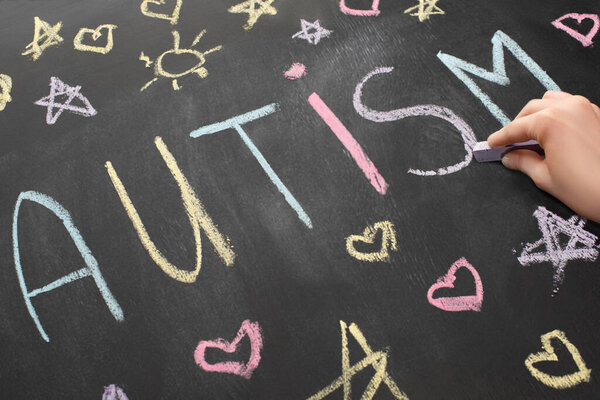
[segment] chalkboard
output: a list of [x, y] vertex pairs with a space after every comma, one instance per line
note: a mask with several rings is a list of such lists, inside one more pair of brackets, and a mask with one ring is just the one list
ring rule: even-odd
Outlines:
[[550, 89], [569, 91], [600, 102], [599, 3], [591, 1], [303, 0], [101, 0], [0, 0], [0, 342], [0, 389], [3, 398], [168, 399], [593, 399], [600, 395], [600, 293], [599, 226], [578, 217], [562, 203], [535, 187], [526, 176], [495, 163], [480, 164], [473, 160], [472, 147], [514, 117], [526, 102]]

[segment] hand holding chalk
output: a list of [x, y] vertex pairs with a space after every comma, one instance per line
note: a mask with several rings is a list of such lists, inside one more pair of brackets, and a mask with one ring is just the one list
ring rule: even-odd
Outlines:
[[508, 168], [522, 171], [529, 176], [539, 188], [553, 195], [582, 216], [600, 223], [600, 108], [581, 96], [576, 96], [562, 92], [549, 91], [540, 99], [531, 100], [521, 111], [514, 120], [488, 138], [488, 144], [493, 148], [531, 140], [536, 140], [545, 153], [545, 158], [536, 152], [527, 150], [514, 150], [503, 155], [502, 162]]

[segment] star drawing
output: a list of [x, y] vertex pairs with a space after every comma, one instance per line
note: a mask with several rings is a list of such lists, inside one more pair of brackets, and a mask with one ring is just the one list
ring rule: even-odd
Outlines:
[[[96, 115], [97, 111], [93, 108], [88, 99], [80, 93], [81, 86], [71, 86], [66, 84], [58, 78], [51, 76], [50, 85], [50, 94], [38, 100], [34, 104], [47, 107], [47, 111], [46, 120], [47, 124], [54, 124], [65, 109], [66, 110], [85, 117], [90, 117]], [[75, 98], [84, 104], [79, 106], [71, 104]], [[62, 104], [59, 101], [60, 99], [64, 99]], [[54, 109], [58, 110], [53, 114]]]
[[311, 23], [301, 18], [301, 30], [293, 35], [292, 38], [299, 38], [307, 40], [310, 44], [317, 45], [322, 38], [327, 37], [333, 32], [322, 27], [321, 26], [319, 20], [317, 20]]
[[417, 16], [420, 22], [422, 22], [427, 19], [429, 19], [430, 15], [442, 15], [446, 13], [436, 5], [439, 0], [419, 0], [419, 4], [409, 8], [404, 11], [404, 13], [407, 13], [412, 16]]
[[552, 264], [555, 271], [553, 279], [554, 283], [554, 293], [556, 293], [564, 277], [564, 270], [568, 262], [572, 260], [578, 260], [595, 261], [599, 254], [595, 244], [598, 238], [584, 229], [586, 220], [576, 215], [566, 220], [540, 206], [533, 214], [538, 221], [538, 225], [543, 237], [532, 243], [526, 243], [518, 260], [522, 265], [526, 266], [536, 263], [548, 262]]
[[243, 2], [233, 6], [228, 9], [228, 12], [233, 13], [245, 13], [249, 14], [247, 22], [243, 27], [246, 30], [250, 30], [257, 21], [262, 14], [271, 15], [277, 15], [277, 10], [271, 5], [275, 0], [247, 0]]

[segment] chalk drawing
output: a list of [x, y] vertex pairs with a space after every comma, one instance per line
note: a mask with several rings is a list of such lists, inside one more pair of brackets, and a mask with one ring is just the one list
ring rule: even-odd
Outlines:
[[36, 61], [48, 47], [59, 45], [63, 42], [63, 38], [59, 34], [59, 32], [62, 27], [62, 22], [58, 21], [55, 25], [51, 25], [35, 16], [34, 19], [34, 34], [33, 41], [26, 46], [24, 51], [21, 54], [25, 56], [30, 55], [33, 61]]
[[294, 63], [289, 69], [284, 72], [284, 77], [290, 80], [296, 80], [306, 76], [306, 67], [304, 64], [300, 63]]
[[439, 0], [419, 0], [419, 4], [409, 8], [403, 12], [412, 16], [417, 16], [420, 22], [422, 22], [429, 19], [430, 15], [442, 15], [446, 13], [440, 8], [436, 5]]
[[[12, 235], [14, 261], [17, 275], [26, 306], [40, 334], [46, 342], [50, 341], [49, 337], [43, 327], [31, 300], [35, 296], [54, 290], [62, 286], [83, 278], [92, 277], [109, 310], [117, 321], [123, 321], [124, 316], [121, 308], [109, 289], [99, 269], [97, 261], [88, 247], [72, 219], [70, 214], [64, 207], [49, 196], [35, 191], [20, 192], [17, 200], [13, 216]], [[30, 291], [27, 287], [22, 268], [18, 232], [19, 211], [24, 200], [32, 201], [46, 208], [59, 218], [70, 236], [82, 257], [86, 266], [68, 274], [42, 287]]]
[[319, 19], [311, 23], [301, 18], [301, 30], [293, 35], [292, 38], [298, 38], [303, 39], [314, 45], [318, 44], [322, 38], [328, 37], [333, 31], [323, 28], [320, 24]]
[[[430, 287], [428, 291], [427, 296], [429, 303], [434, 306], [445, 311], [455, 312], [464, 311], [480, 311], [482, 305], [484, 292], [482, 282], [476, 269], [464, 258], [461, 258], [453, 263], [451, 267], [445, 275], [439, 278], [437, 282]], [[474, 279], [475, 287], [475, 295], [464, 296], [444, 297], [433, 298], [433, 294], [440, 288], [454, 288], [454, 283], [456, 279], [455, 273], [461, 268], [465, 268], [470, 271]]]
[[492, 52], [493, 71], [489, 71], [451, 55], [440, 52], [436, 56], [451, 70], [453, 74], [465, 84], [469, 89], [483, 104], [494, 117], [503, 125], [509, 124], [510, 119], [472, 79], [467, 75], [470, 74], [502, 86], [507, 86], [511, 83], [505, 71], [504, 52], [504, 48], [508, 49], [519, 62], [548, 90], [560, 91], [559, 87], [537, 63], [531, 58], [527, 54], [516, 42], [503, 32], [498, 30], [491, 39], [493, 45]]
[[140, 9], [143, 15], [153, 18], [163, 19], [169, 21], [171, 25], [177, 24], [182, 4], [182, 0], [174, 0], [175, 3], [174, 8], [171, 14], [165, 13], [160, 13], [153, 11], [148, 10], [149, 4], [161, 6], [166, 4], [166, 0], [143, 0], [140, 5]]
[[283, 195], [285, 199], [297, 214], [299, 218], [308, 228], [312, 228], [312, 224], [311, 220], [299, 203], [283, 183], [272, 168], [259, 150], [254, 144], [242, 127], [246, 123], [262, 118], [279, 111], [279, 104], [273, 103], [231, 118], [224, 121], [201, 127], [191, 132], [189, 137], [196, 138], [202, 136], [217, 133], [229, 129], [235, 129], [238, 134], [266, 173], [272, 182]]
[[[548, 386], [557, 389], [564, 389], [572, 387], [584, 382], [589, 382], [591, 377], [591, 370], [587, 368], [585, 363], [577, 348], [568, 340], [564, 332], [557, 330], [541, 335], [542, 347], [544, 351], [529, 355], [525, 361], [525, 365], [534, 378]], [[554, 361], [558, 361], [558, 357], [555, 352], [551, 342], [553, 339], [561, 342], [566, 347], [579, 371], [573, 373], [561, 376], [550, 375], [539, 370], [533, 365], [539, 362]]]
[[348, 151], [356, 163], [363, 172], [366, 177], [379, 194], [384, 195], [388, 189], [388, 184], [378, 171], [374, 164], [366, 154], [358, 142], [333, 112], [316, 93], [312, 93], [308, 98], [308, 102], [324, 121]]
[[362, 91], [366, 82], [374, 76], [380, 74], [389, 73], [393, 71], [393, 67], [382, 67], [375, 69], [367, 74], [356, 87], [353, 98], [353, 102], [356, 112], [364, 118], [374, 122], [384, 122], [400, 120], [407, 117], [424, 116], [429, 116], [442, 119], [450, 123], [460, 132], [466, 154], [464, 160], [451, 166], [440, 168], [436, 170], [423, 170], [410, 168], [407, 173], [423, 176], [443, 175], [447, 174], [454, 173], [468, 166], [473, 158], [473, 147], [478, 142], [470, 126], [462, 119], [451, 110], [445, 107], [427, 104], [401, 108], [389, 111], [380, 111], [374, 110], [366, 106], [362, 101]]
[[0, 111], [4, 110], [8, 102], [12, 102], [12, 98], [10, 93], [12, 89], [12, 78], [9, 76], [4, 74], [0, 74]]
[[[205, 341], [200, 341], [194, 352], [194, 358], [197, 365], [204, 370], [208, 372], [226, 373], [238, 375], [249, 380], [253, 373], [260, 363], [261, 357], [260, 353], [263, 346], [263, 340], [261, 330], [258, 322], [252, 322], [246, 319], [242, 324], [235, 338], [230, 342], [220, 338], [215, 340]], [[247, 362], [229, 361], [211, 364], [206, 361], [205, 354], [207, 348], [219, 349], [227, 353], [235, 353], [238, 349], [238, 343], [247, 335], [250, 342], [250, 355]]]
[[[117, 25], [108, 24], [99, 25], [96, 29], [81, 28], [75, 37], [73, 42], [75, 50], [84, 51], [95, 52], [103, 54], [106, 54], [112, 50], [113, 46], [113, 30], [117, 28]], [[91, 35], [91, 37], [94, 42], [101, 38], [103, 29], [106, 29], [107, 35], [106, 40], [106, 44], [103, 46], [94, 46], [83, 44], [82, 42], [84, 39], [85, 35]]]
[[[585, 48], [593, 44], [592, 38], [593, 39], [597, 33], [600, 27], [600, 17], [596, 14], [587, 14], [569, 13], [553, 21], [552, 24], [554, 26], [558, 29], [562, 30], [580, 42]], [[590, 19], [593, 23], [593, 26], [591, 27], [589, 32], [585, 35], [563, 24], [562, 21], [566, 19], [571, 19], [576, 20], [579, 25], [581, 25], [581, 22], [586, 19]]]
[[[85, 117], [95, 116], [97, 112], [93, 107], [87, 98], [80, 93], [81, 85], [71, 86], [65, 83], [57, 77], [51, 77], [49, 85], [51, 94], [36, 101], [34, 104], [47, 107], [46, 120], [47, 124], [54, 124], [63, 112], [66, 110], [78, 115]], [[83, 105], [77, 105], [71, 104], [74, 100], [78, 100]], [[55, 108], [58, 111], [54, 112]]]
[[[387, 371], [388, 349], [381, 351], [374, 352], [368, 344], [365, 337], [357, 325], [353, 323], [348, 327], [344, 321], [340, 321], [342, 340], [342, 374], [330, 384], [315, 394], [309, 397], [308, 400], [321, 400], [337, 390], [341, 387], [343, 388], [343, 399], [348, 400], [352, 399], [351, 392], [352, 377], [367, 367], [372, 366], [374, 370], [373, 376], [359, 399], [365, 400], [369, 400], [373, 398], [381, 384], [384, 383], [396, 399], [404, 400], [408, 400], [407, 395], [400, 390]], [[365, 354], [365, 358], [350, 366], [350, 351], [348, 345], [348, 339], [347, 332], [348, 330], [360, 346]]]
[[[538, 220], [538, 225], [543, 237], [534, 243], [526, 243], [521, 254], [518, 258], [519, 263], [524, 266], [540, 263], [548, 262], [552, 264], [555, 271], [553, 279], [555, 294], [564, 278], [564, 270], [569, 260], [578, 260], [595, 261], [599, 253], [595, 245], [598, 237], [584, 229], [586, 220], [576, 215], [566, 220], [539, 205], [533, 215]], [[560, 239], [561, 234], [569, 238], [567, 243], [562, 245]]]
[[102, 398], [102, 400], [128, 400], [128, 398], [125, 392], [119, 387], [113, 384], [109, 384], [111, 385], [104, 387], [104, 392]]
[[262, 15], [277, 15], [277, 10], [271, 5], [275, 0], [247, 0], [243, 2], [233, 6], [228, 9], [228, 12], [233, 13], [248, 13], [248, 19], [246, 23], [243, 27], [246, 30], [250, 30]]
[[[143, 86], [140, 91], [144, 90], [161, 77], [172, 79], [172, 84], [173, 90], [177, 90], [181, 89], [178, 83], [178, 78], [182, 77], [189, 74], [195, 74], [200, 78], [204, 78], [208, 75], [208, 71], [203, 66], [206, 61], [205, 56], [213, 52], [221, 50], [222, 46], [220, 45], [203, 52], [189, 48], [190, 49], [180, 49], [180, 38], [179, 31], [172, 31], [173, 39], [173, 48], [162, 53], [154, 62], [142, 52], [138, 59], [145, 62], [145, 67], [150, 68], [154, 63], [154, 73], [155, 77]], [[195, 65], [182, 72], [176, 73], [169, 72], [164, 69], [162, 63], [165, 56], [170, 54], [177, 55], [190, 54], [196, 57], [198, 61]], [[190, 47], [196, 46], [206, 32], [206, 30], [202, 30], [195, 38]]]
[[180, 189], [182, 201], [192, 228], [195, 242], [196, 262], [194, 269], [190, 271], [179, 268], [168, 261], [151, 239], [123, 184], [117, 174], [110, 161], [106, 162], [105, 166], [112, 183], [135, 229], [142, 244], [154, 262], [170, 277], [180, 282], [191, 283], [195, 282], [201, 266], [202, 259], [201, 230], [203, 230], [214, 247], [218, 255], [227, 266], [233, 266], [235, 255], [229, 242], [218, 230], [186, 178], [180, 169], [175, 159], [164, 143], [161, 137], [155, 137], [155, 144], [168, 168]]
[[[389, 250], [398, 251], [397, 242], [395, 229], [393, 224], [389, 221], [381, 221], [369, 226], [365, 228], [362, 235], [351, 235], [346, 238], [346, 250], [351, 256], [359, 260], [371, 262], [382, 261], [389, 261]], [[366, 253], [356, 250], [355, 245], [356, 242], [361, 242], [373, 245], [378, 231], [382, 231], [381, 246], [380, 250], [374, 252]]]
[[379, 0], [373, 0], [371, 6], [371, 10], [365, 10], [353, 9], [346, 6], [345, 0], [340, 0], [339, 7], [340, 5], [340, 11], [345, 14], [349, 15], [358, 16], [377, 16], [380, 14], [380, 10], [378, 9], [379, 5]]

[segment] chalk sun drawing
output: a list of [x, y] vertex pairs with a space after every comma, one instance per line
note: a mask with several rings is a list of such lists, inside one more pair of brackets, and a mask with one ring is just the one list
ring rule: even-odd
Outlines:
[[403, 12], [412, 16], [417, 16], [420, 22], [422, 22], [429, 19], [430, 15], [442, 15], [446, 13], [443, 10], [437, 6], [438, 0], [419, 0], [419, 4], [409, 8]]
[[[123, 321], [124, 317], [123, 312], [107, 285], [99, 268], [98, 263], [75, 225], [69, 212], [59, 203], [49, 196], [35, 191], [20, 192], [16, 203], [13, 215], [12, 232], [13, 254], [17, 275], [26, 306], [41, 336], [47, 342], [51, 341], [43, 327], [31, 299], [36, 296], [49, 292], [69, 283], [88, 277], [92, 278], [103, 299], [116, 321]], [[19, 237], [18, 233], [19, 211], [24, 200], [36, 203], [46, 208], [59, 218], [83, 259], [85, 266], [62, 277], [42, 287], [30, 291], [27, 286], [23, 272]]]
[[[532, 215], [538, 220], [538, 226], [542, 234], [542, 238], [535, 242], [526, 244], [518, 258], [519, 263], [524, 266], [547, 262], [551, 263], [555, 270], [553, 280], [555, 294], [564, 278], [564, 271], [568, 261], [575, 260], [595, 261], [599, 253], [595, 245], [598, 237], [584, 229], [586, 220], [576, 215], [566, 220], [544, 208], [540, 205]], [[569, 238], [567, 243], [562, 245], [560, 239], [561, 234]]]
[[225, 130], [234, 129], [259, 163], [271, 181], [283, 195], [285, 199], [297, 214], [299, 218], [307, 227], [312, 229], [312, 221], [300, 204], [284, 184], [278, 176], [260, 151], [256, 146], [242, 127], [245, 124], [272, 114], [279, 111], [279, 104], [272, 103], [262, 107], [228, 119], [224, 121], [200, 127], [190, 133], [190, 137], [195, 138], [206, 135], [218, 133]]
[[[81, 116], [88, 117], [95, 116], [97, 112], [86, 97], [81, 94], [81, 86], [72, 86], [68, 85], [56, 77], [51, 77], [50, 82], [50, 94], [36, 101], [34, 104], [47, 107], [46, 120], [47, 124], [54, 124], [60, 116], [65, 110]], [[71, 104], [74, 100], [78, 100], [82, 105], [77, 105]], [[54, 112], [55, 108], [58, 111]]]
[[[479, 274], [475, 268], [463, 257], [455, 262], [444, 276], [440, 277], [437, 282], [430, 287], [428, 291], [427, 296], [429, 303], [434, 306], [445, 311], [455, 312], [464, 311], [480, 311], [482, 305], [484, 292], [482, 283]], [[475, 285], [475, 295], [448, 297], [442, 297], [434, 298], [433, 295], [438, 289], [445, 288], [454, 288], [454, 283], [456, 279], [455, 273], [461, 268], [466, 268], [472, 274]]]
[[[408, 400], [407, 395], [401, 391], [387, 371], [388, 349], [381, 351], [374, 352], [369, 345], [365, 337], [357, 325], [353, 323], [348, 327], [344, 321], [340, 321], [342, 340], [342, 374], [330, 384], [315, 394], [309, 397], [308, 400], [319, 400], [328, 396], [333, 393], [341, 387], [343, 391], [343, 400], [349, 400], [352, 398], [351, 393], [352, 377], [354, 376], [369, 366], [372, 366], [374, 370], [373, 376], [359, 399], [368, 400], [372, 399], [383, 382], [387, 386], [394, 398], [401, 400]], [[350, 351], [348, 345], [348, 330], [360, 346], [365, 354], [363, 359], [350, 366]]]
[[423, 170], [410, 168], [407, 173], [423, 176], [443, 175], [447, 174], [454, 173], [468, 166], [473, 158], [473, 147], [477, 142], [475, 135], [468, 124], [451, 110], [445, 107], [427, 104], [401, 108], [389, 111], [380, 111], [374, 110], [366, 106], [362, 101], [362, 93], [364, 85], [374, 76], [380, 74], [389, 73], [393, 71], [393, 67], [383, 67], [375, 69], [367, 74], [356, 87], [353, 98], [353, 104], [356, 112], [364, 118], [374, 122], [383, 122], [400, 120], [408, 117], [425, 116], [429, 116], [442, 119], [450, 123], [460, 132], [466, 154], [464, 160], [451, 166], [440, 168], [436, 170]]
[[340, 0], [339, 6], [341, 12], [348, 15], [359, 16], [376, 16], [380, 14], [380, 10], [378, 9], [380, 0], [373, 0], [371, 5], [371, 9], [367, 10], [353, 9], [346, 6], [345, 0]]
[[507, 86], [511, 83], [505, 71], [504, 52], [505, 48], [510, 51], [517, 60], [548, 90], [560, 91], [559, 87], [548, 75], [518, 44], [502, 31], [496, 31], [491, 40], [493, 45], [492, 50], [492, 56], [493, 70], [489, 71], [485, 69], [448, 54], [438, 52], [437, 56], [456, 77], [464, 83], [467, 87], [482, 103], [495, 118], [503, 125], [508, 124], [511, 120], [491, 99], [467, 74], [470, 74], [502, 86]]
[[104, 387], [104, 394], [103, 392], [102, 400], [129, 400], [126, 394], [123, 389], [113, 384], [109, 384], [111, 385]]
[[[591, 371], [586, 365], [578, 350], [567, 338], [564, 332], [557, 330], [541, 335], [542, 347], [544, 351], [529, 355], [525, 361], [525, 365], [533, 377], [547, 386], [557, 389], [564, 389], [572, 387], [584, 382], [589, 382], [591, 378]], [[551, 375], [543, 372], [533, 365], [537, 363], [551, 361], [555, 362], [559, 361], [551, 342], [552, 339], [560, 341], [565, 346], [572, 357], [578, 369], [576, 372], [560, 376]]]
[[328, 37], [333, 31], [323, 28], [320, 24], [319, 19], [311, 23], [301, 18], [301, 30], [293, 35], [292, 38], [298, 38], [303, 39], [314, 45], [318, 44], [322, 38]]
[[356, 163], [363, 172], [366, 177], [379, 194], [383, 195], [387, 192], [388, 185], [373, 163], [353, 136], [333, 112], [324, 102], [317, 93], [313, 93], [308, 97], [308, 102], [328, 126], [348, 151]]
[[[194, 358], [197, 365], [204, 370], [208, 372], [226, 373], [238, 375], [249, 380], [262, 359], [260, 354], [263, 346], [263, 340], [261, 330], [258, 322], [252, 322], [246, 319], [242, 324], [235, 338], [230, 342], [221, 338], [214, 340], [204, 341], [200, 341], [194, 352]], [[237, 351], [239, 343], [247, 335], [250, 342], [250, 355], [247, 362], [229, 361], [211, 364], [206, 361], [205, 356], [206, 350], [210, 348], [222, 350], [227, 353], [233, 353]]]
[[[393, 224], [389, 221], [381, 221], [369, 226], [365, 228], [362, 235], [351, 235], [346, 238], [346, 250], [351, 256], [359, 260], [371, 262], [382, 261], [390, 261], [389, 250], [398, 251], [397, 244], [396, 232]], [[358, 251], [355, 246], [355, 243], [361, 242], [373, 245], [378, 231], [382, 231], [381, 246], [378, 251], [366, 253]]]
[[284, 77], [290, 80], [296, 80], [306, 76], [306, 67], [304, 64], [300, 63], [293, 63], [288, 70], [284, 71]]
[[[117, 28], [117, 25], [108, 24], [98, 25], [97, 29], [81, 28], [73, 40], [75, 50], [93, 52], [102, 54], [106, 54], [112, 50], [113, 46], [113, 30]], [[102, 32], [105, 28], [107, 36], [106, 39], [106, 44], [103, 46], [93, 46], [82, 43], [86, 35], [91, 35], [91, 37], [94, 42], [103, 36]]]
[[233, 266], [235, 255], [228, 241], [218, 230], [186, 178], [177, 164], [176, 160], [165, 145], [161, 137], [155, 137], [155, 144], [168, 168], [180, 189], [182, 201], [194, 235], [196, 258], [196, 264], [192, 271], [182, 269], [171, 263], [167, 259], [152, 241], [142, 221], [125, 188], [110, 161], [106, 162], [105, 166], [112, 183], [135, 229], [142, 244], [154, 262], [170, 277], [180, 282], [189, 283], [195, 282], [202, 263], [201, 229], [203, 230], [222, 261], [228, 266]]
[[171, 14], [165, 13], [161, 13], [154, 11], [149, 10], [150, 5], [156, 6], [155, 5], [161, 6], [166, 4], [166, 0], [144, 0], [140, 5], [140, 10], [143, 15], [153, 18], [163, 19], [169, 21], [171, 25], [177, 24], [180, 12], [182, 5], [182, 0], [175, 0], [173, 10]]
[[248, 13], [248, 18], [247, 23], [242, 27], [246, 30], [250, 30], [262, 15], [277, 15], [277, 10], [271, 5], [275, 0], [247, 0], [243, 2], [233, 6], [228, 9], [228, 12], [233, 13]]
[[0, 111], [4, 110], [8, 102], [12, 101], [11, 93], [12, 85], [12, 78], [9, 76], [4, 74], [0, 74]]
[[[208, 74], [207, 68], [203, 67], [206, 61], [205, 56], [213, 52], [221, 50], [222, 46], [220, 45], [203, 52], [189, 48], [185, 49], [180, 48], [180, 38], [179, 31], [172, 31], [173, 39], [173, 48], [162, 53], [155, 61], [151, 61], [149, 57], [142, 52], [138, 59], [145, 62], [145, 67], [150, 68], [154, 63], [154, 72], [155, 78], [147, 82], [139, 91], [143, 91], [160, 78], [163, 77], [172, 79], [172, 86], [173, 90], [177, 90], [181, 89], [178, 83], [178, 78], [182, 77], [189, 74], [195, 74], [200, 78], [205, 78]], [[175, 55], [190, 54], [197, 58], [197, 63], [193, 66], [182, 72], [177, 73], [173, 73], [165, 70], [162, 64], [164, 57], [171, 54]], [[207, 31], [203, 29], [195, 38], [190, 47], [197, 45], [200, 40]]]
[[[596, 14], [587, 14], [569, 13], [552, 21], [552, 25], [558, 29], [562, 30], [580, 42], [585, 48], [593, 44], [592, 40], [597, 33], [600, 27], [600, 17]], [[583, 20], [588, 19], [592, 21], [593, 25], [588, 33], [585, 35], [563, 24], [562, 20], [573, 19], [580, 25]]]
[[21, 54], [25, 56], [30, 55], [33, 61], [36, 61], [48, 47], [59, 45], [63, 42], [63, 38], [59, 34], [59, 32], [62, 27], [62, 22], [59, 22], [54, 25], [48, 23], [35, 16], [34, 19], [34, 36], [33, 41], [26, 46], [24, 51]]

